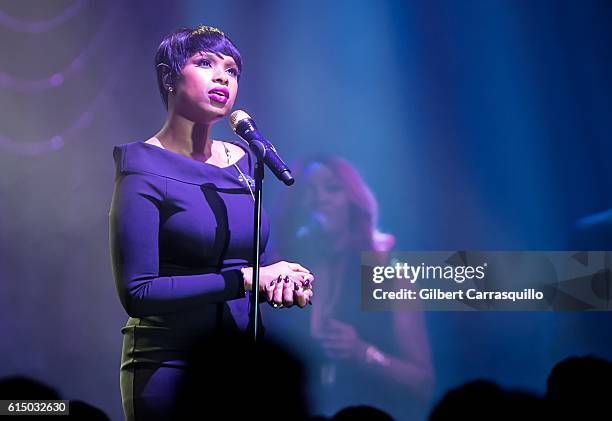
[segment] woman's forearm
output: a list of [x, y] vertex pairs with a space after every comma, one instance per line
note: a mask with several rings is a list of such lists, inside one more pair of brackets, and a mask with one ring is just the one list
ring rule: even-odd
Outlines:
[[428, 400], [432, 394], [434, 380], [433, 375], [433, 370], [429, 364], [410, 362], [384, 353], [372, 345], [368, 345], [365, 352], [364, 366], [370, 371], [407, 387], [413, 395], [424, 401]]

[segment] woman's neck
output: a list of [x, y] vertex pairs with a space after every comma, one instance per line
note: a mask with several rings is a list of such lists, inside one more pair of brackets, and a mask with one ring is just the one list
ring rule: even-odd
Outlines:
[[210, 131], [212, 124], [204, 124], [196, 123], [176, 114], [170, 114], [161, 130], [155, 136], [165, 148], [185, 156], [205, 161], [209, 159], [212, 155], [212, 139], [209, 138]]

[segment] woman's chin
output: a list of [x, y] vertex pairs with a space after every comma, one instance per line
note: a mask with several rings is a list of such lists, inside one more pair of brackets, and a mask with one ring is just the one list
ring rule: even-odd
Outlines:
[[211, 124], [216, 122], [225, 117], [229, 114], [230, 108], [220, 108], [214, 107], [210, 105], [202, 108], [197, 114], [197, 116], [194, 122], [200, 124]]

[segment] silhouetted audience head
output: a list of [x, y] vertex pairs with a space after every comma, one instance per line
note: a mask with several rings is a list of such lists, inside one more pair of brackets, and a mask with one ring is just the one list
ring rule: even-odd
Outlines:
[[612, 363], [603, 359], [591, 356], [565, 358], [554, 366], [548, 378], [546, 399], [549, 406], [556, 417], [561, 417], [579, 419], [612, 419], [612, 410], [608, 405], [612, 392]]
[[261, 339], [256, 344], [248, 337], [241, 335], [225, 335], [200, 339], [191, 350], [188, 362], [190, 368], [181, 387], [177, 407], [179, 411], [177, 419], [198, 419], [198, 413], [204, 419], [247, 419], [253, 417], [270, 420], [300, 420], [307, 419], [309, 405], [304, 387], [304, 375], [301, 363], [284, 349], [274, 343]]
[[82, 401], [78, 400], [71, 400], [69, 406], [70, 414], [69, 418], [81, 420], [94, 421], [107, 421], [111, 419], [100, 409], [92, 405]]
[[60, 394], [53, 388], [46, 384], [36, 380], [22, 376], [11, 376], [0, 380], [0, 399], [4, 400], [17, 399], [55, 400], [61, 399]]
[[528, 393], [520, 391], [506, 391], [490, 381], [478, 380], [463, 385], [446, 393], [430, 414], [429, 421], [464, 420], [476, 421], [485, 420], [545, 419], [545, 410], [542, 400]]
[[363, 405], [359, 406], [351, 406], [343, 409], [336, 413], [332, 419], [332, 421], [349, 421], [353, 420], [360, 421], [393, 421], [393, 418], [385, 412], [379, 409], [370, 406]]

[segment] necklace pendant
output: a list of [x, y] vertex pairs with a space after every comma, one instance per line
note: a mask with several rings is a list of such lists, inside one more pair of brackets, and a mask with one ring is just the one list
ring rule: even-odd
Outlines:
[[245, 183], [250, 189], [254, 189], [255, 187], [255, 180], [251, 177], [249, 175], [245, 175], [241, 174], [242, 175], [239, 175], [238, 179], [241, 183]]

